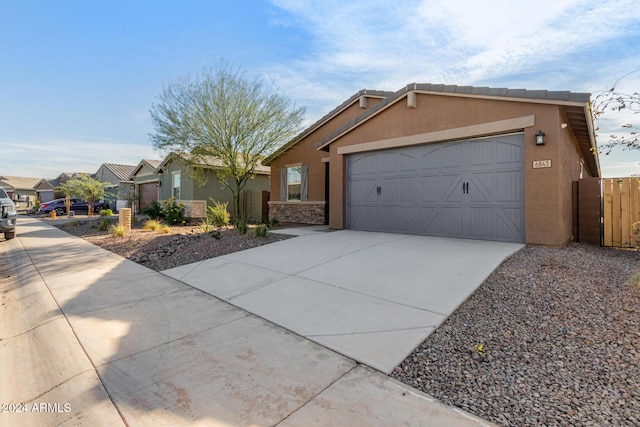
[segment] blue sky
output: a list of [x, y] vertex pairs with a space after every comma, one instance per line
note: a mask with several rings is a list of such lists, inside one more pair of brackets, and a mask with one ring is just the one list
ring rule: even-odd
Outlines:
[[[95, 172], [103, 162], [136, 164], [143, 158], [162, 158], [152, 147], [148, 136], [153, 130], [148, 111], [165, 84], [223, 60], [244, 70], [247, 75], [261, 77], [306, 110], [306, 124], [310, 124], [360, 89], [397, 90], [411, 82], [557, 90], [598, 93], [613, 84], [620, 76], [640, 68], [640, 9], [636, 0], [587, 1], [569, 0], [481, 0], [311, 1], [305, 0], [193, 1], [65, 1], [1, 0], [0, 25], [0, 175], [54, 178], [62, 172]], [[604, 176], [625, 176], [640, 172], [640, 153], [626, 151], [600, 157]], [[610, 114], [601, 119], [599, 136], [604, 140], [621, 123], [640, 122], [640, 117]], [[640, 71], [623, 78], [618, 88], [632, 92], [640, 90]]]

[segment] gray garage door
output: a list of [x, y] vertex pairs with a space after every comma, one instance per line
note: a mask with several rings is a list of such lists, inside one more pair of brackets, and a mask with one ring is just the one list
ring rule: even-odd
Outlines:
[[416, 146], [350, 155], [348, 160], [347, 217], [348, 227], [357, 230], [379, 231], [513, 242], [524, 242], [524, 183], [523, 162], [524, 142], [523, 133], [487, 138]]

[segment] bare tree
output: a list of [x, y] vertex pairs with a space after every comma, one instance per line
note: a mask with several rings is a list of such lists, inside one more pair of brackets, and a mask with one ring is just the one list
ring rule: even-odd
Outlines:
[[[618, 90], [617, 86], [620, 81], [629, 75], [640, 71], [640, 70], [635, 70], [619, 78], [610, 89], [598, 94], [592, 102], [592, 113], [594, 122], [598, 123], [600, 118], [610, 112], [622, 112], [629, 111], [636, 115], [640, 113], [640, 95], [637, 91], [633, 93], [629, 93]], [[624, 123], [620, 125], [622, 131], [610, 134], [608, 141], [599, 147], [599, 151], [606, 155], [610, 154], [613, 149], [619, 147], [628, 150], [636, 150], [640, 149], [640, 129], [636, 123]], [[600, 130], [598, 125], [596, 131]]]
[[177, 154], [190, 166], [195, 179], [202, 183], [206, 180], [202, 167], [213, 166], [219, 180], [232, 191], [237, 217], [240, 211], [240, 195], [247, 183], [255, 174], [256, 168], [264, 157], [292, 138], [299, 132], [304, 114], [304, 108], [296, 108], [294, 103], [268, 88], [259, 79], [249, 79], [238, 69], [222, 64], [214, 69], [205, 68], [193, 78], [185, 77], [165, 86], [157, 102], [152, 105], [150, 112], [155, 131], [149, 138], [156, 149]]

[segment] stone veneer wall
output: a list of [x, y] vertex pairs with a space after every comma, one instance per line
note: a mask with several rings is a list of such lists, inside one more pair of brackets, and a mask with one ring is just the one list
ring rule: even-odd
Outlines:
[[287, 202], [269, 201], [269, 218], [276, 218], [280, 222], [285, 222], [320, 225], [325, 224], [325, 209], [326, 201], [316, 202]]

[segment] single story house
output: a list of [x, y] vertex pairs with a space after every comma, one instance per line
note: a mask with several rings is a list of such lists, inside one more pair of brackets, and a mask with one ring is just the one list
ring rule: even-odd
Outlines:
[[158, 166], [163, 162], [160, 160], [155, 160], [143, 159], [135, 168], [130, 177], [135, 187], [135, 201], [134, 205], [137, 212], [142, 212], [143, 209], [151, 205], [155, 201], [159, 201], [159, 191], [160, 181], [157, 172]]
[[590, 109], [590, 94], [552, 91], [424, 84], [413, 83], [394, 93], [364, 90], [358, 92], [265, 160], [277, 178], [271, 181], [269, 215], [285, 222], [328, 223], [331, 228], [377, 231], [563, 246], [573, 238], [573, 206], [572, 183], [581, 178], [601, 176]]
[[55, 199], [55, 190], [57, 183], [53, 180], [42, 179], [33, 187], [36, 191], [37, 195], [37, 199], [38, 199], [40, 203], [47, 202], [51, 201], [51, 200]]
[[99, 168], [94, 175], [96, 178], [106, 184], [106, 198], [110, 205], [111, 209], [118, 211], [120, 209], [124, 207], [129, 207], [133, 206], [134, 192], [134, 184], [130, 177], [136, 166], [130, 165], [107, 163], [103, 163]]
[[37, 192], [35, 187], [40, 183], [41, 178], [20, 177], [10, 176], [0, 176], [0, 187], [4, 188], [10, 198], [15, 201], [18, 208], [24, 208], [28, 209], [34, 207], [37, 197]]
[[[230, 189], [220, 182], [216, 174], [216, 170], [225, 169], [218, 159], [212, 159], [205, 164], [201, 166], [207, 182], [201, 184], [193, 178], [193, 171], [180, 156], [172, 153], [166, 156], [156, 171], [159, 177], [159, 199], [164, 200], [174, 197], [179, 200], [189, 204], [187, 216], [194, 217], [202, 217], [206, 211], [206, 206], [212, 206], [211, 199], [221, 203], [228, 203], [227, 209], [231, 216], [235, 219], [233, 197]], [[248, 181], [241, 195], [241, 208], [240, 216], [252, 222], [263, 222], [267, 220], [266, 210], [268, 198], [270, 167], [259, 165], [256, 169], [255, 176]], [[194, 201], [201, 207], [197, 209], [198, 213], [190, 213]]]

